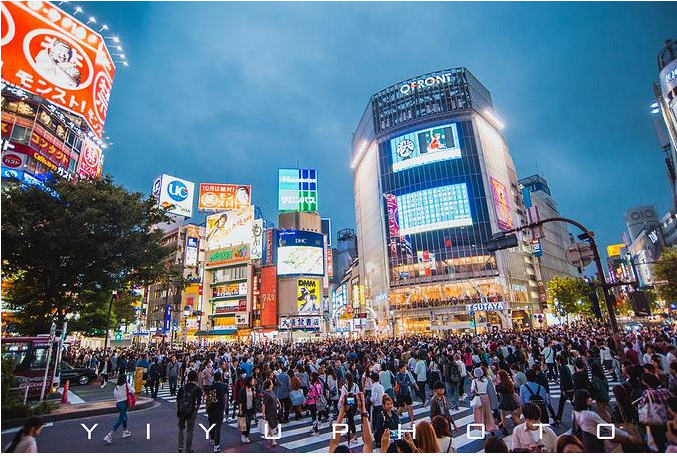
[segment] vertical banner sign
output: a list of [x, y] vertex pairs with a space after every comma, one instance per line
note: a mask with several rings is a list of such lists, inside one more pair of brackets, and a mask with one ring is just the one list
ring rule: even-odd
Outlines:
[[185, 254], [184, 265], [188, 267], [193, 267], [197, 266], [198, 255], [199, 249], [199, 230], [197, 226], [189, 225], [186, 230], [186, 239]]
[[499, 229], [507, 230], [513, 228], [510, 205], [510, 199], [506, 186], [492, 177], [490, 179], [495, 210], [496, 210], [498, 225]]
[[276, 266], [268, 266], [261, 269], [261, 326], [277, 326], [277, 281]]
[[171, 326], [172, 306], [173, 305], [167, 305], [165, 309], [164, 322], [164, 324], [163, 329], [165, 333], [169, 330]]
[[252, 224], [252, 235], [250, 253], [250, 258], [254, 260], [255, 259], [261, 259], [263, 254], [263, 219], [255, 219]]
[[265, 243], [265, 264], [268, 265], [273, 264], [273, 253], [274, 249], [273, 236], [273, 230], [266, 230]]
[[392, 255], [397, 255], [397, 239], [399, 236], [399, 225], [397, 213], [397, 201], [395, 196], [391, 194], [386, 195], [387, 203], [387, 208], [389, 229], [390, 243], [390, 248]]
[[115, 69], [113, 61], [102, 36], [72, 16], [47, 1], [2, 1], [2, 38], [2, 79], [25, 90], [44, 98], [51, 103], [82, 117], [87, 123], [96, 137], [101, 138], [106, 117]]
[[326, 254], [327, 264], [327, 273], [328, 277], [332, 278], [334, 276], [333, 261], [333, 252], [331, 247], [328, 247], [327, 250]]

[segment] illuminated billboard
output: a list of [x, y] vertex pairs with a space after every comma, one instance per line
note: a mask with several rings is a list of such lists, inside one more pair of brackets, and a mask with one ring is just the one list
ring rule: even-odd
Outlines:
[[250, 244], [252, 239], [254, 215], [254, 206], [248, 206], [221, 213], [208, 216], [206, 220], [206, 242], [207, 250], [212, 250], [224, 247], [242, 244]]
[[268, 266], [261, 269], [261, 322], [260, 326], [276, 326], [278, 322], [277, 313], [277, 279], [276, 268], [273, 266]]
[[251, 205], [251, 186], [247, 185], [215, 184], [207, 183], [200, 183], [198, 208], [202, 210], [229, 210]]
[[159, 207], [170, 214], [187, 217], [191, 217], [192, 213], [194, 192], [194, 183], [168, 175], [164, 174], [154, 180], [152, 195], [158, 199]]
[[234, 263], [241, 263], [249, 260], [249, 244], [243, 244], [245, 245], [232, 246], [207, 253], [206, 257], [205, 266], [209, 268], [217, 266], [226, 265]]
[[457, 158], [461, 158], [457, 124], [447, 124], [406, 134], [390, 140], [393, 168], [395, 172], [429, 163]]
[[320, 279], [299, 279], [297, 282], [297, 315], [319, 315], [321, 311], [320, 306], [321, 296]]
[[312, 169], [280, 169], [278, 182], [279, 196], [278, 208], [280, 212], [290, 211], [311, 212], [316, 212], [318, 208], [317, 199], [317, 171]]
[[263, 253], [263, 243], [264, 223], [263, 219], [257, 219], [252, 222], [251, 227], [252, 230], [251, 235], [251, 259], [262, 259]]
[[490, 177], [491, 186], [494, 204], [497, 216], [498, 226], [500, 229], [507, 230], [513, 228], [513, 225], [510, 208], [510, 198], [506, 187], [500, 182], [492, 177]]
[[466, 183], [449, 185], [413, 192], [396, 197], [399, 232], [401, 236], [445, 228], [472, 225], [472, 220]]
[[103, 37], [75, 18], [48, 2], [38, 1], [23, 2], [17, 1], [2, 2], [2, 79], [41, 97], [56, 105], [82, 117], [97, 137], [101, 138], [106, 117], [115, 69], [113, 61], [106, 47]]
[[[103, 162], [103, 157], [101, 149], [92, 141], [86, 137], [82, 143], [80, 158], [78, 166], [78, 175], [85, 177], [99, 178], [102, 174]], [[192, 204], [192, 197], [191, 199], [191, 206]]]
[[324, 276], [324, 238], [322, 234], [313, 232], [294, 230], [281, 230], [278, 235], [277, 268], [278, 275], [282, 276], [287, 275], [295, 275]]

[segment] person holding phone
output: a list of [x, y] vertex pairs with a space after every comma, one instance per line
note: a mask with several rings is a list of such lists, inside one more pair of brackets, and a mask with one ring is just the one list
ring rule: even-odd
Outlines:
[[555, 452], [557, 441], [557, 436], [550, 427], [540, 427], [541, 410], [540, 407], [533, 403], [527, 402], [522, 407], [522, 412], [526, 421], [514, 427], [513, 434], [512, 449], [529, 449], [530, 452], [546, 452], [551, 453]]
[[357, 406], [356, 397], [359, 392], [359, 386], [354, 382], [353, 373], [349, 371], [345, 375], [346, 382], [341, 389], [341, 401], [345, 403], [346, 407], [345, 414], [348, 422], [349, 430], [348, 434], [352, 439], [353, 444], [357, 443], [356, 429], [354, 416], [357, 411]]
[[397, 433], [400, 425], [400, 419], [394, 408], [394, 401], [388, 394], [384, 394], [381, 399], [382, 403], [382, 410], [374, 415], [374, 432], [377, 447], [380, 447], [383, 433], [387, 431]]

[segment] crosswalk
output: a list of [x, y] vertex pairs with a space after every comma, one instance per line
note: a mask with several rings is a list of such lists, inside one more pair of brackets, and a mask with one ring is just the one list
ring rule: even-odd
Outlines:
[[[331, 421], [320, 424], [319, 435], [312, 435], [312, 419], [304, 413], [300, 420], [291, 420], [286, 424], [282, 424], [281, 438], [276, 440], [280, 447], [291, 452], [316, 453], [328, 452], [329, 444], [332, 434], [332, 428]], [[479, 452], [482, 448], [482, 443], [467, 435], [467, 425], [473, 423], [472, 409], [467, 400], [460, 403], [459, 410], [452, 410], [452, 416], [459, 430], [454, 435], [453, 442], [458, 452]], [[361, 436], [361, 421], [358, 413], [355, 418], [358, 441], [351, 443], [347, 442], [347, 437], [342, 437], [341, 444], [347, 445], [355, 452], [361, 452], [363, 443]], [[429, 419], [430, 408], [428, 404], [423, 408], [420, 401], [416, 401], [413, 409], [415, 422], [424, 419]], [[550, 381], [549, 384], [552, 407], [557, 411], [561, 394], [559, 386], [555, 381]], [[232, 409], [230, 415], [224, 418], [225, 433], [237, 433], [237, 418], [232, 418]], [[176, 403], [176, 397], [170, 394], [168, 383], [158, 390], [158, 398], [171, 403]], [[263, 441], [263, 432], [262, 427], [255, 427], [253, 423], [250, 436], [252, 440]], [[401, 417], [403, 429], [409, 428], [409, 416], [404, 410]], [[198, 412], [202, 416], [207, 417], [205, 405], [203, 401]], [[611, 376], [607, 375], [610, 389], [619, 383], [612, 380]], [[610, 396], [613, 402], [614, 397], [611, 391]]]

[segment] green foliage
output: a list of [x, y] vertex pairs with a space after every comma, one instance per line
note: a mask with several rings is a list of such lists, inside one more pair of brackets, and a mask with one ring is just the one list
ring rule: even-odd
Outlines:
[[653, 266], [653, 273], [655, 281], [658, 285], [656, 287], [658, 293], [662, 299], [666, 300], [668, 306], [672, 303], [677, 303], [677, 246], [664, 250], [659, 260]]
[[73, 184], [62, 180], [51, 184], [60, 197], [56, 198], [32, 186], [27, 187], [13, 186], [2, 192], [2, 209], [3, 273], [14, 280], [6, 298], [10, 308], [18, 311], [16, 326], [18, 332], [24, 334], [47, 333], [52, 321], [56, 321], [59, 328], [66, 315], [99, 317], [102, 306], [107, 313], [108, 302], [100, 300], [102, 296], [110, 297], [111, 291], [152, 283], [161, 273], [163, 260], [170, 251], [160, 244], [162, 234], [152, 226], [168, 219], [156, 206], [153, 198], [130, 192], [121, 186], [114, 184], [110, 175], [98, 180], [80, 180]]
[[569, 276], [556, 276], [548, 282], [547, 287], [548, 296], [552, 303], [554, 303], [554, 298], [558, 300], [565, 314], [581, 314], [585, 316], [592, 316], [591, 306], [589, 298], [590, 287], [582, 278]]

